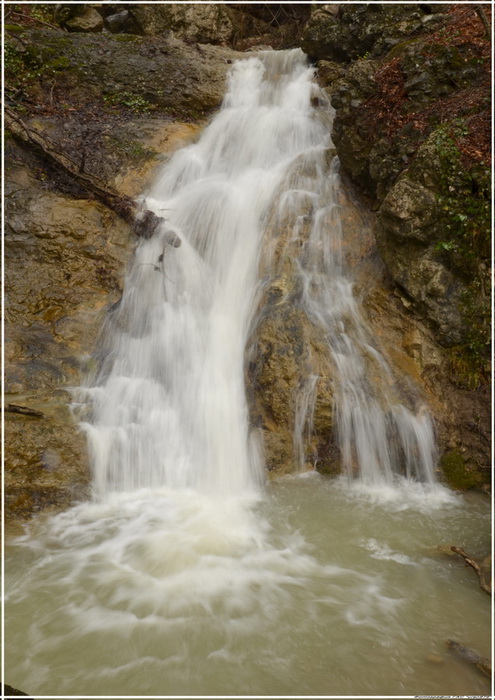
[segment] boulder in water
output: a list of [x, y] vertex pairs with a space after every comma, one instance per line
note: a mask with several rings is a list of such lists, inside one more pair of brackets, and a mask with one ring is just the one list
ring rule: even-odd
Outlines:
[[[165, 222], [164, 218], [158, 216], [149, 210], [146, 210], [136, 215], [133, 231], [136, 236], [146, 239], [150, 239]], [[172, 230], [166, 230], [164, 233], [164, 239], [165, 243], [173, 247], [178, 247], [182, 244], [180, 239]]]

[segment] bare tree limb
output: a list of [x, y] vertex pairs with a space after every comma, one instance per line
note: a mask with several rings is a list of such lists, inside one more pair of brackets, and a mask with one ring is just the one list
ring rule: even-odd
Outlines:
[[459, 656], [470, 663], [474, 664], [476, 666], [487, 676], [491, 677], [492, 673], [492, 668], [490, 660], [481, 656], [476, 652], [449, 638], [446, 643], [449, 648]]
[[11, 14], [16, 16], [36, 23], [50, 28], [59, 31], [65, 31], [59, 26], [57, 26], [42, 20], [38, 18], [28, 14], [16, 10], [12, 10]]
[[80, 171], [80, 163], [76, 163], [67, 155], [58, 151], [54, 145], [43, 135], [34, 129], [27, 126], [11, 108], [5, 106], [5, 126], [13, 135], [39, 152], [51, 163], [61, 168], [97, 198], [112, 209], [122, 218], [129, 223], [133, 223], [135, 210], [135, 203], [128, 197], [118, 193], [97, 177]]
[[452, 546], [451, 549], [454, 552], [460, 555], [465, 561], [467, 565], [474, 569], [478, 576], [479, 580], [480, 588], [486, 593], [491, 596], [492, 590], [491, 582], [486, 582], [485, 576], [479, 564], [473, 559], [461, 548], [456, 546]]
[[[18, 139], [40, 153], [52, 164], [60, 168], [80, 185], [133, 227], [133, 231], [138, 237], [150, 238], [165, 221], [164, 217], [159, 217], [149, 211], [140, 211], [133, 200], [129, 197], [119, 193], [102, 180], [96, 176], [84, 171], [84, 165], [81, 161], [77, 162], [62, 152], [42, 134], [32, 128], [27, 126], [13, 110], [5, 106], [5, 126]], [[165, 242], [173, 247], [178, 247], [182, 244], [180, 239], [173, 231], [167, 230], [165, 234]]]
[[491, 38], [491, 27], [486, 14], [484, 10], [482, 5], [477, 4], [475, 7], [475, 10], [478, 15], [484, 26], [487, 38]]

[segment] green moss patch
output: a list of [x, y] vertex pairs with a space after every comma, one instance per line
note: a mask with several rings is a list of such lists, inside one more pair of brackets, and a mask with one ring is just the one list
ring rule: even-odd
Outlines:
[[462, 453], [456, 450], [448, 453], [444, 454], [440, 460], [440, 466], [446, 482], [451, 487], [458, 490], [467, 490], [482, 486], [483, 480], [482, 476], [470, 466]]

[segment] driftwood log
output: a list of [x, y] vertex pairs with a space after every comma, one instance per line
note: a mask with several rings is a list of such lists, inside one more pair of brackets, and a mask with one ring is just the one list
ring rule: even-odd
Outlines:
[[481, 656], [476, 652], [449, 638], [446, 643], [449, 649], [451, 650], [466, 661], [473, 664], [487, 676], [491, 677], [492, 673], [492, 668], [490, 660]]
[[[165, 223], [165, 219], [148, 210], [141, 211], [131, 198], [118, 192], [101, 179], [94, 175], [83, 171], [81, 165], [59, 150], [56, 145], [35, 129], [26, 125], [12, 109], [5, 107], [5, 127], [11, 132], [14, 137], [41, 155], [51, 164], [61, 169], [93, 196], [115, 212], [120, 217], [132, 226], [134, 234], [139, 237], [150, 238], [155, 234], [160, 226]], [[180, 239], [172, 230], [166, 230], [165, 235], [165, 242], [174, 247], [178, 247], [182, 244]]]
[[467, 566], [471, 566], [478, 575], [480, 588], [486, 593], [491, 596], [492, 592], [492, 587], [491, 580], [486, 581], [485, 573], [479, 563], [471, 557], [461, 548], [456, 546], [452, 546], [451, 549], [454, 552], [460, 555], [465, 561]]
[[42, 418], [44, 414], [40, 411], [24, 406], [17, 405], [13, 404], [7, 404], [5, 407], [5, 412], [17, 413], [20, 414], [40, 418]]

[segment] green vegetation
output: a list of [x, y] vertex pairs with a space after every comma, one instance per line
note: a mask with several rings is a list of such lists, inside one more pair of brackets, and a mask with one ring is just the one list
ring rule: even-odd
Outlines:
[[50, 23], [54, 21], [56, 6], [48, 4], [37, 4], [27, 5], [19, 3], [12, 3], [7, 5], [6, 4], [5, 13], [6, 21], [12, 22], [15, 21], [19, 21], [25, 24], [30, 24], [37, 21], [37, 20], [44, 23]]
[[143, 38], [139, 35], [131, 34], [113, 34], [111, 38], [115, 41], [126, 43], [133, 42], [131, 43], [142, 42]]
[[453, 258], [454, 263], [458, 263], [459, 271], [469, 275], [476, 271], [472, 268], [480, 259], [488, 259], [490, 252], [490, 214], [491, 184], [490, 169], [482, 162], [467, 169], [462, 160], [462, 154], [457, 143], [469, 134], [469, 128], [464, 120], [458, 120], [450, 125], [440, 127], [434, 132], [433, 137], [441, 162], [439, 203], [445, 216], [444, 229], [447, 233], [446, 239], [439, 242], [438, 249], [457, 253], [459, 258]]
[[[5, 43], [4, 55], [5, 80], [7, 96], [15, 95], [17, 104], [11, 105], [15, 108], [19, 108], [23, 97], [31, 99], [36, 98], [44, 81], [48, 81], [50, 86], [61, 71], [73, 70], [71, 60], [60, 53], [60, 46], [46, 46], [42, 48], [31, 43], [24, 43], [21, 35], [14, 32], [14, 36], [8, 37]], [[64, 36], [61, 41], [68, 42]]]
[[107, 147], [121, 156], [132, 159], [132, 160], [136, 165], [158, 155], [157, 151], [143, 146], [142, 144], [135, 140], [111, 136], [107, 138]]
[[440, 460], [440, 466], [447, 482], [453, 489], [466, 490], [482, 486], [483, 479], [479, 472], [470, 470], [464, 457], [461, 452], [454, 450], [442, 456]]
[[137, 113], [149, 113], [157, 107], [141, 96], [133, 94], [127, 91], [122, 91], [118, 92], [112, 92], [102, 96], [106, 105], [111, 107], [122, 106], [127, 108]]
[[466, 287], [461, 299], [461, 310], [466, 326], [463, 343], [452, 350], [452, 365], [461, 384], [473, 389], [487, 378], [490, 358], [490, 330], [491, 316], [488, 273], [491, 243], [491, 176], [489, 167], [482, 162], [466, 167], [459, 145], [469, 134], [469, 126], [463, 119], [441, 127], [434, 132], [433, 137], [441, 163], [439, 204], [444, 217], [441, 223], [442, 238], [436, 245], [437, 250], [444, 255], [449, 265], [463, 281]]

